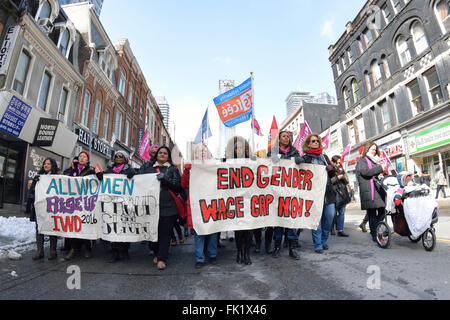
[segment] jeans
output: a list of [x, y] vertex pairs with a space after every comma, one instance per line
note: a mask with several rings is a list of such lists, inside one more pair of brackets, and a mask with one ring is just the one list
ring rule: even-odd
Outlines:
[[336, 208], [337, 214], [337, 231], [343, 231], [344, 229], [344, 222], [346, 206], [341, 206], [343, 207]]
[[323, 250], [323, 246], [327, 244], [327, 242], [331, 229], [335, 213], [335, 205], [336, 204], [332, 203], [324, 206], [321, 219], [317, 230], [312, 230], [312, 237], [314, 245], [314, 250]]
[[210, 235], [202, 236], [196, 234], [198, 233], [195, 233], [195, 246], [196, 262], [200, 262], [204, 263], [205, 261], [205, 256], [204, 252], [205, 240], [206, 242], [206, 253], [209, 258], [216, 258], [217, 254], [217, 242], [218, 234], [216, 233]]
[[438, 199], [440, 191], [441, 189], [444, 195], [444, 198], [446, 198], [445, 185], [437, 185], [436, 199]]
[[370, 232], [373, 238], [376, 236], [376, 228], [379, 222], [383, 221], [385, 218], [385, 208], [378, 208], [376, 209], [368, 209], [367, 212], [369, 220], [369, 224]]
[[[279, 227], [275, 227], [274, 232], [274, 237], [273, 235], [274, 241], [277, 241], [281, 243], [281, 241], [285, 231], [285, 228]], [[297, 229], [286, 229], [288, 230], [287, 237], [288, 240], [298, 240]]]

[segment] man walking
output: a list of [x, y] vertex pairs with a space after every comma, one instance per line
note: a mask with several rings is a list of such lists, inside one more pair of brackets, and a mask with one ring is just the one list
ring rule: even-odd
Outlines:
[[437, 188], [436, 199], [438, 199], [441, 189], [444, 195], [444, 198], [446, 198], [446, 194], [445, 189], [447, 186], [447, 181], [443, 171], [439, 170], [441, 169], [437, 169], [437, 176], [436, 180]]

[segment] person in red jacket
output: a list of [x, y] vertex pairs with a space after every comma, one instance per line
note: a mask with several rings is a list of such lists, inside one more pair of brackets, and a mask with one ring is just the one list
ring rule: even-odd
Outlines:
[[[210, 264], [216, 264], [217, 252], [217, 238], [218, 234], [216, 233], [210, 235], [206, 235], [201, 236], [194, 232], [195, 238], [195, 246], [196, 262], [195, 267], [198, 269], [205, 265], [205, 259], [204, 248], [206, 243], [206, 255], [208, 256]], [[212, 156], [208, 149], [206, 145], [202, 144], [195, 148], [194, 153], [194, 160], [203, 160], [212, 159]], [[189, 189], [191, 164], [187, 163], [185, 167], [181, 181], [181, 187], [184, 189]], [[189, 229], [193, 229], [192, 214], [190, 204], [190, 196], [188, 196], [187, 203], [187, 224]]]

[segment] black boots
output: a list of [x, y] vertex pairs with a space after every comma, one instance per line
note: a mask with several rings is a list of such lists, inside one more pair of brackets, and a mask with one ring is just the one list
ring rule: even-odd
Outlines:
[[242, 264], [244, 261], [244, 257], [243, 250], [241, 249], [237, 249], [237, 256], [236, 261], [238, 264]]
[[32, 257], [33, 260], [39, 260], [44, 258], [44, 235], [40, 234], [39, 233], [36, 237], [37, 249], [37, 254]]
[[296, 260], [299, 260], [300, 258], [296, 251], [294, 249], [294, 242], [297, 240], [288, 240], [289, 250], [289, 257], [290, 257]]
[[114, 263], [120, 260], [119, 251], [120, 250], [114, 249], [112, 251], [112, 255], [110, 260], [107, 262], [111, 263]]
[[272, 254], [274, 258], [276, 258], [280, 257], [281, 251], [281, 240], [275, 240], [275, 247]]

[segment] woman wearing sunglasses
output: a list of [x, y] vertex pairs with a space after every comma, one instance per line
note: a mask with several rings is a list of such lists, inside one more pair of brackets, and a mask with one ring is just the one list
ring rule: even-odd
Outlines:
[[324, 205], [320, 222], [317, 230], [312, 230], [312, 235], [315, 252], [321, 254], [324, 250], [328, 250], [327, 242], [331, 229], [335, 213], [335, 209], [336, 197], [335, 192], [332, 186], [331, 179], [335, 177], [335, 170], [328, 157], [323, 154], [322, 141], [321, 137], [317, 134], [312, 134], [307, 137], [302, 148], [305, 154], [302, 158], [305, 163], [327, 166], [326, 169], [328, 176], [325, 194]]
[[[130, 167], [129, 162], [129, 156], [127, 152], [123, 150], [120, 150], [115, 153], [114, 157], [114, 161], [113, 165], [107, 168], [104, 173], [107, 174], [120, 174], [127, 175], [127, 178], [131, 179], [135, 174], [134, 169]], [[129, 260], [129, 251], [130, 243], [126, 242], [111, 242], [112, 256], [109, 262], [114, 263], [122, 258], [125, 260]], [[100, 181], [104, 177], [101, 174]]]

